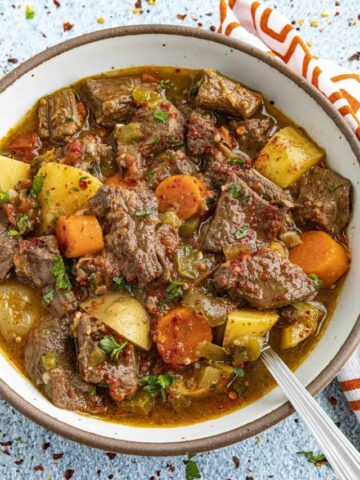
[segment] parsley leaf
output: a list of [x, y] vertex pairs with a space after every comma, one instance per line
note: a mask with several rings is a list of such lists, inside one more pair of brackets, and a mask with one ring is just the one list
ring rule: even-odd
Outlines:
[[33, 180], [33, 183], [31, 189], [30, 187], [29, 195], [33, 197], [34, 198], [38, 198], [38, 196], [40, 193], [43, 186], [45, 176], [43, 175], [36, 175]]
[[10, 195], [6, 192], [2, 193], [0, 193], [0, 201], [3, 203], [10, 203]]
[[136, 210], [135, 215], [141, 217], [148, 216], [156, 212], [154, 208], [148, 208], [143, 210], [137, 211]]
[[244, 377], [244, 373], [245, 373], [243, 368], [234, 368], [233, 370], [234, 374], [237, 378], [241, 378]]
[[318, 291], [324, 287], [324, 283], [323, 282], [316, 273], [312, 273], [308, 276], [314, 281], [315, 287]]
[[161, 139], [160, 135], [156, 135], [154, 138], [152, 143], [155, 145], [159, 143], [161, 140]]
[[166, 288], [167, 297], [166, 295], [166, 301], [170, 302], [175, 300], [183, 296], [184, 292], [182, 287], [185, 283], [181, 281], [177, 281], [171, 280]]
[[152, 178], [156, 175], [156, 171], [154, 169], [153, 171], [149, 171], [144, 173], [144, 177]]
[[314, 455], [312, 451], [297, 451], [299, 452], [295, 452], [299, 455], [304, 455], [307, 459], [309, 463], [319, 464], [320, 465], [325, 462], [328, 461], [323, 453], [317, 454], [319, 455]]
[[26, 5], [26, 11], [25, 13], [26, 19], [31, 20], [35, 17], [35, 12], [32, 7], [28, 5], [27, 7]]
[[49, 290], [43, 294], [43, 300], [46, 305], [49, 305], [52, 301], [54, 297], [55, 293], [55, 290], [53, 289], [51, 289]]
[[169, 116], [167, 112], [160, 110], [153, 112], [153, 117], [158, 120], [165, 124], [168, 124], [169, 122]]
[[19, 236], [23, 235], [26, 231], [30, 231], [33, 227], [33, 223], [32, 223], [27, 215], [21, 215], [16, 224], [17, 230], [13, 229], [8, 230], [8, 235], [13, 236]]
[[166, 401], [167, 395], [166, 389], [170, 387], [176, 379], [172, 375], [166, 374], [160, 374], [158, 375], [147, 375], [143, 377], [139, 380], [139, 384], [143, 387], [143, 390], [149, 393], [154, 397], [161, 395], [163, 401]]
[[119, 292], [125, 291], [129, 293], [132, 293], [131, 289], [131, 285], [130, 282], [126, 281], [126, 279], [122, 276], [113, 276], [112, 281], [113, 281], [115, 290]]
[[334, 193], [334, 192], [343, 185], [340, 184], [338, 185], [334, 185], [328, 188], [328, 190], [330, 193]]
[[242, 192], [241, 188], [238, 184], [234, 183], [230, 186], [229, 191], [230, 195], [234, 198], [238, 198], [241, 196]]
[[188, 457], [186, 464], [186, 468], [185, 472], [186, 476], [186, 480], [192, 480], [196, 479], [201, 478], [201, 474], [196, 462], [193, 460], [195, 456], [195, 454], [189, 454]]
[[231, 165], [237, 165], [244, 166], [246, 164], [246, 160], [242, 159], [232, 159], [230, 162]]
[[166, 80], [162, 79], [160, 81], [160, 87], [166, 90], [170, 88], [170, 80]]
[[56, 255], [53, 266], [52, 271], [53, 274], [55, 278], [57, 288], [64, 290], [71, 290], [71, 285], [66, 269], [63, 259], [60, 255]]
[[249, 231], [249, 227], [248, 226], [244, 226], [242, 227], [236, 231], [235, 236], [236, 239], [239, 240], [247, 236], [247, 235]]
[[126, 346], [129, 343], [128, 340], [124, 340], [119, 344], [112, 335], [107, 335], [101, 339], [99, 343], [99, 347], [106, 353], [110, 356], [113, 361], [116, 361], [120, 353]]
[[199, 89], [200, 88], [196, 85], [194, 85], [193, 87], [192, 85], [190, 92], [190, 96], [195, 96], [197, 93]]

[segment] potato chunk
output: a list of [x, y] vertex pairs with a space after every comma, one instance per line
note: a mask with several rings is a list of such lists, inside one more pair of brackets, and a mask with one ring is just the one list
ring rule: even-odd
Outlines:
[[30, 178], [30, 165], [26, 163], [10, 158], [0, 155], [0, 192], [5, 192], [15, 187], [19, 181], [26, 180]]
[[250, 309], [242, 309], [240, 310], [235, 310], [229, 314], [224, 336], [223, 345], [225, 348], [238, 347], [244, 347], [247, 352], [247, 359], [250, 361], [254, 361], [260, 354], [265, 334], [269, 331], [279, 318], [277, 311], [258, 311]]
[[281, 129], [273, 136], [261, 151], [254, 165], [257, 170], [263, 175], [281, 187], [286, 188], [296, 182], [301, 175], [324, 158], [324, 151], [321, 149], [305, 136], [300, 129], [289, 126]]
[[62, 215], [71, 215], [80, 210], [87, 208], [88, 200], [93, 197], [102, 183], [86, 171], [67, 165], [50, 162], [41, 167], [37, 175], [44, 175], [44, 181], [42, 189], [39, 195], [39, 201], [41, 208], [41, 232], [46, 233], [53, 230], [56, 219]]
[[146, 350], [150, 350], [151, 345], [150, 332], [150, 321], [146, 311], [139, 301], [127, 294], [113, 293], [98, 297], [88, 299], [80, 305], [88, 314], [100, 320], [112, 329], [118, 334], [128, 340], [132, 343]]
[[22, 339], [28, 334], [31, 329], [40, 319], [46, 312], [41, 305], [41, 297], [39, 292], [15, 280], [9, 280], [0, 285], [0, 334], [9, 342]]

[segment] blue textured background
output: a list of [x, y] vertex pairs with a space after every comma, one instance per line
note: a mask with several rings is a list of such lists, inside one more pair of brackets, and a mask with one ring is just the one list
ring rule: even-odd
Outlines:
[[[218, 23], [218, 0], [157, 0], [154, 6], [142, 0], [142, 13], [134, 13], [134, 1], [122, 0], [94, 0], [24, 1], [0, 0], [0, 73], [7, 73], [16, 65], [49, 46], [83, 33], [115, 26], [143, 23], [161, 23], [186, 25], [208, 29]], [[47, 480], [73, 479], [156, 480], [185, 479], [184, 457], [160, 459], [109, 454], [82, 446], [51, 433], [29, 421], [4, 402], [0, 400], [0, 480], [42, 479]], [[295, 415], [258, 436], [215, 452], [197, 455], [197, 463], [205, 480], [263, 480], [336, 479], [329, 465], [317, 468], [295, 452], [312, 450], [318, 454], [319, 450], [303, 424]], [[335, 61], [356, 70], [360, 70], [360, 61], [349, 58], [360, 49], [360, 4], [358, 0], [275, 0], [267, 3], [275, 6], [299, 28], [306, 41], [311, 42], [314, 53]], [[331, 385], [318, 396], [318, 401], [359, 450], [360, 447], [360, 428], [335, 380]], [[25, 20], [25, 5], [30, 5], [35, 11], [34, 20]], [[73, 24], [72, 30], [64, 32], [63, 27], [64, 21]], [[318, 27], [311, 27], [310, 21], [319, 21]], [[238, 458], [240, 465], [236, 468], [233, 456]], [[186, 15], [184, 20], [177, 18], [177, 14]], [[98, 18], [104, 18], [105, 24], [98, 23]], [[322, 16], [325, 11], [330, 15]]]

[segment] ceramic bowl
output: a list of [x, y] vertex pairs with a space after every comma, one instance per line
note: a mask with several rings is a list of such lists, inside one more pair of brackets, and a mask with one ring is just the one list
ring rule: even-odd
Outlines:
[[[354, 187], [352, 221], [348, 231], [352, 248], [352, 267], [348, 275], [334, 315], [319, 343], [296, 372], [297, 376], [315, 395], [331, 381], [360, 341], [360, 297], [359, 293], [360, 277], [360, 204], [359, 199], [360, 167], [360, 145], [348, 126], [323, 95], [294, 74], [282, 63], [269, 55], [235, 40], [193, 29], [170, 26], [133, 26], [106, 30], [81, 36], [47, 50], [21, 65], [0, 81], [0, 137], [6, 133], [40, 97], [84, 77], [111, 70], [141, 65], [168, 65], [195, 68], [211, 67], [261, 92], [288, 116], [307, 130], [319, 145], [326, 149], [329, 165], [352, 182]], [[106, 450], [143, 455], [170, 455], [208, 450], [224, 446], [260, 432], [289, 415], [293, 411], [278, 387], [260, 399], [242, 409], [218, 418], [191, 425], [166, 428], [143, 428], [106, 422], [99, 419], [56, 408], [23, 376], [0, 354], [0, 392], [5, 399], [18, 410], [39, 424], [71, 439]]]

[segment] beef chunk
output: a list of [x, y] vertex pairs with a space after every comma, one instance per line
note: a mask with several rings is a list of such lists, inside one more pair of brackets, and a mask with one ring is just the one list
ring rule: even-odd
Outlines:
[[66, 88], [56, 92], [53, 94], [40, 99], [38, 109], [39, 133], [40, 137], [45, 139], [49, 138], [54, 141], [60, 141], [78, 132], [83, 124], [84, 118], [79, 112], [77, 100], [74, 91], [70, 88]]
[[105, 294], [112, 282], [112, 277], [121, 273], [115, 270], [115, 266], [112, 258], [109, 252], [104, 251], [102, 254], [94, 255], [87, 255], [78, 259], [73, 269], [76, 282], [79, 286], [86, 286], [88, 290], [97, 295]]
[[[138, 386], [137, 365], [137, 361], [133, 345], [127, 345], [123, 351], [118, 355], [116, 359], [113, 359], [100, 348], [99, 343], [105, 336], [113, 334], [105, 324], [98, 320], [83, 313], [78, 312], [75, 316], [72, 331], [77, 341], [78, 349], [78, 361], [80, 374], [85, 381], [97, 384], [108, 385], [110, 389], [110, 394], [115, 400], [119, 401], [123, 400], [126, 395], [133, 394], [137, 391]], [[117, 342], [122, 341], [115, 336]]]
[[29, 239], [19, 241], [19, 249], [14, 258], [17, 277], [24, 283], [33, 288], [42, 288], [53, 284], [54, 280], [52, 272], [56, 255], [60, 254], [55, 236], [49, 235], [48, 236], [36, 237]]
[[340, 234], [342, 230], [348, 223], [350, 219], [350, 204], [351, 182], [329, 169], [315, 166], [299, 179], [297, 186], [297, 190], [296, 207], [294, 213], [295, 220], [300, 225], [307, 225], [311, 224], [319, 227], [334, 235]]
[[211, 68], [203, 72], [198, 91], [194, 100], [196, 105], [203, 108], [226, 113], [244, 118], [248, 118], [254, 115], [262, 103], [262, 96], [258, 93], [252, 91], [244, 87], [239, 83], [224, 77]]
[[287, 259], [280, 256], [278, 252], [269, 250], [261, 250], [254, 254], [241, 256], [223, 264], [215, 273], [215, 286], [221, 292], [228, 292], [233, 299], [244, 299], [257, 309], [268, 309], [281, 307], [313, 297], [316, 292], [315, 284], [303, 271], [299, 266], [293, 264]]
[[56, 258], [61, 258], [56, 239], [53, 235], [47, 235], [49, 236], [35, 237], [24, 240], [24, 239], [19, 240], [19, 249], [14, 256], [14, 261], [16, 274], [19, 280], [33, 288], [41, 288], [46, 299], [47, 296], [46, 306], [54, 313], [60, 317], [67, 313], [75, 311], [77, 307], [77, 302], [75, 296], [71, 290], [61, 290], [57, 288], [53, 270], [55, 264]]
[[7, 219], [5, 214], [0, 208], [0, 281], [5, 279], [11, 269], [14, 265], [13, 259], [15, 251], [17, 247], [17, 241], [15, 237], [8, 235], [7, 227], [8, 227]]
[[205, 249], [215, 253], [220, 253], [223, 247], [238, 243], [242, 239], [246, 243], [250, 242], [251, 250], [254, 245], [254, 231], [258, 240], [263, 241], [276, 237], [283, 222], [283, 211], [261, 198], [258, 194], [248, 187], [244, 181], [235, 177], [232, 183], [228, 183], [223, 189], [217, 207], [214, 218], [206, 236], [204, 244]]
[[49, 315], [36, 327], [29, 333], [25, 349], [25, 366], [27, 375], [34, 383], [57, 407], [72, 410], [78, 410], [90, 413], [98, 413], [105, 410], [100, 398], [94, 391], [94, 387], [83, 381], [75, 369], [76, 362], [73, 342], [69, 333], [69, 325], [65, 320]]
[[157, 229], [156, 236], [156, 252], [160, 262], [163, 268], [162, 280], [169, 281], [173, 276], [174, 265], [171, 260], [175, 254], [178, 249], [179, 245], [179, 237], [177, 229], [176, 229], [170, 225], [164, 224]]
[[236, 136], [240, 149], [248, 154], [251, 158], [256, 158], [261, 150], [266, 144], [273, 130], [274, 124], [274, 120], [268, 116], [262, 116], [241, 121], [233, 120], [230, 123], [231, 128], [236, 132]]
[[97, 135], [92, 133], [86, 132], [86, 133], [68, 143], [65, 148], [63, 161], [66, 163], [86, 171], [92, 172], [99, 169], [100, 165], [110, 163], [115, 156], [111, 146], [103, 143], [101, 138]]
[[207, 155], [211, 155], [215, 153], [215, 136], [217, 132], [216, 125], [216, 118], [214, 114], [200, 109], [196, 109], [191, 112], [187, 122], [187, 134], [186, 138], [187, 142], [187, 147], [190, 154], [196, 156]]
[[262, 175], [255, 169], [249, 167], [245, 159], [236, 156], [236, 154], [224, 154], [222, 150], [217, 149], [214, 154], [208, 158], [208, 166], [206, 172], [206, 177], [209, 178], [213, 186], [217, 188], [227, 183], [236, 177], [241, 179], [254, 191], [265, 200], [272, 204], [287, 208], [293, 208], [294, 204], [291, 194], [286, 190], [284, 190]]
[[185, 174], [194, 175], [197, 171], [195, 166], [181, 150], [174, 151], [172, 150], [166, 150], [149, 162], [148, 168], [148, 172], [144, 174], [148, 185], [155, 188], [160, 182], [169, 177], [178, 174]]
[[116, 78], [91, 78], [84, 81], [82, 85], [85, 98], [95, 117], [97, 123], [106, 127], [126, 120], [132, 110], [133, 100], [132, 95], [132, 91], [140, 82], [140, 80], [132, 77], [120, 77]]
[[152, 192], [144, 186], [139, 186], [133, 189], [129, 189], [106, 186], [99, 189], [97, 193], [89, 202], [89, 207], [93, 214], [102, 217], [107, 225], [108, 231], [105, 238], [107, 248], [114, 254], [114, 261], [118, 262], [120, 270], [128, 281], [138, 280], [140, 284], [144, 285], [161, 276], [163, 269], [156, 253], [156, 227], [159, 222], [157, 211], [158, 206], [156, 198]]

